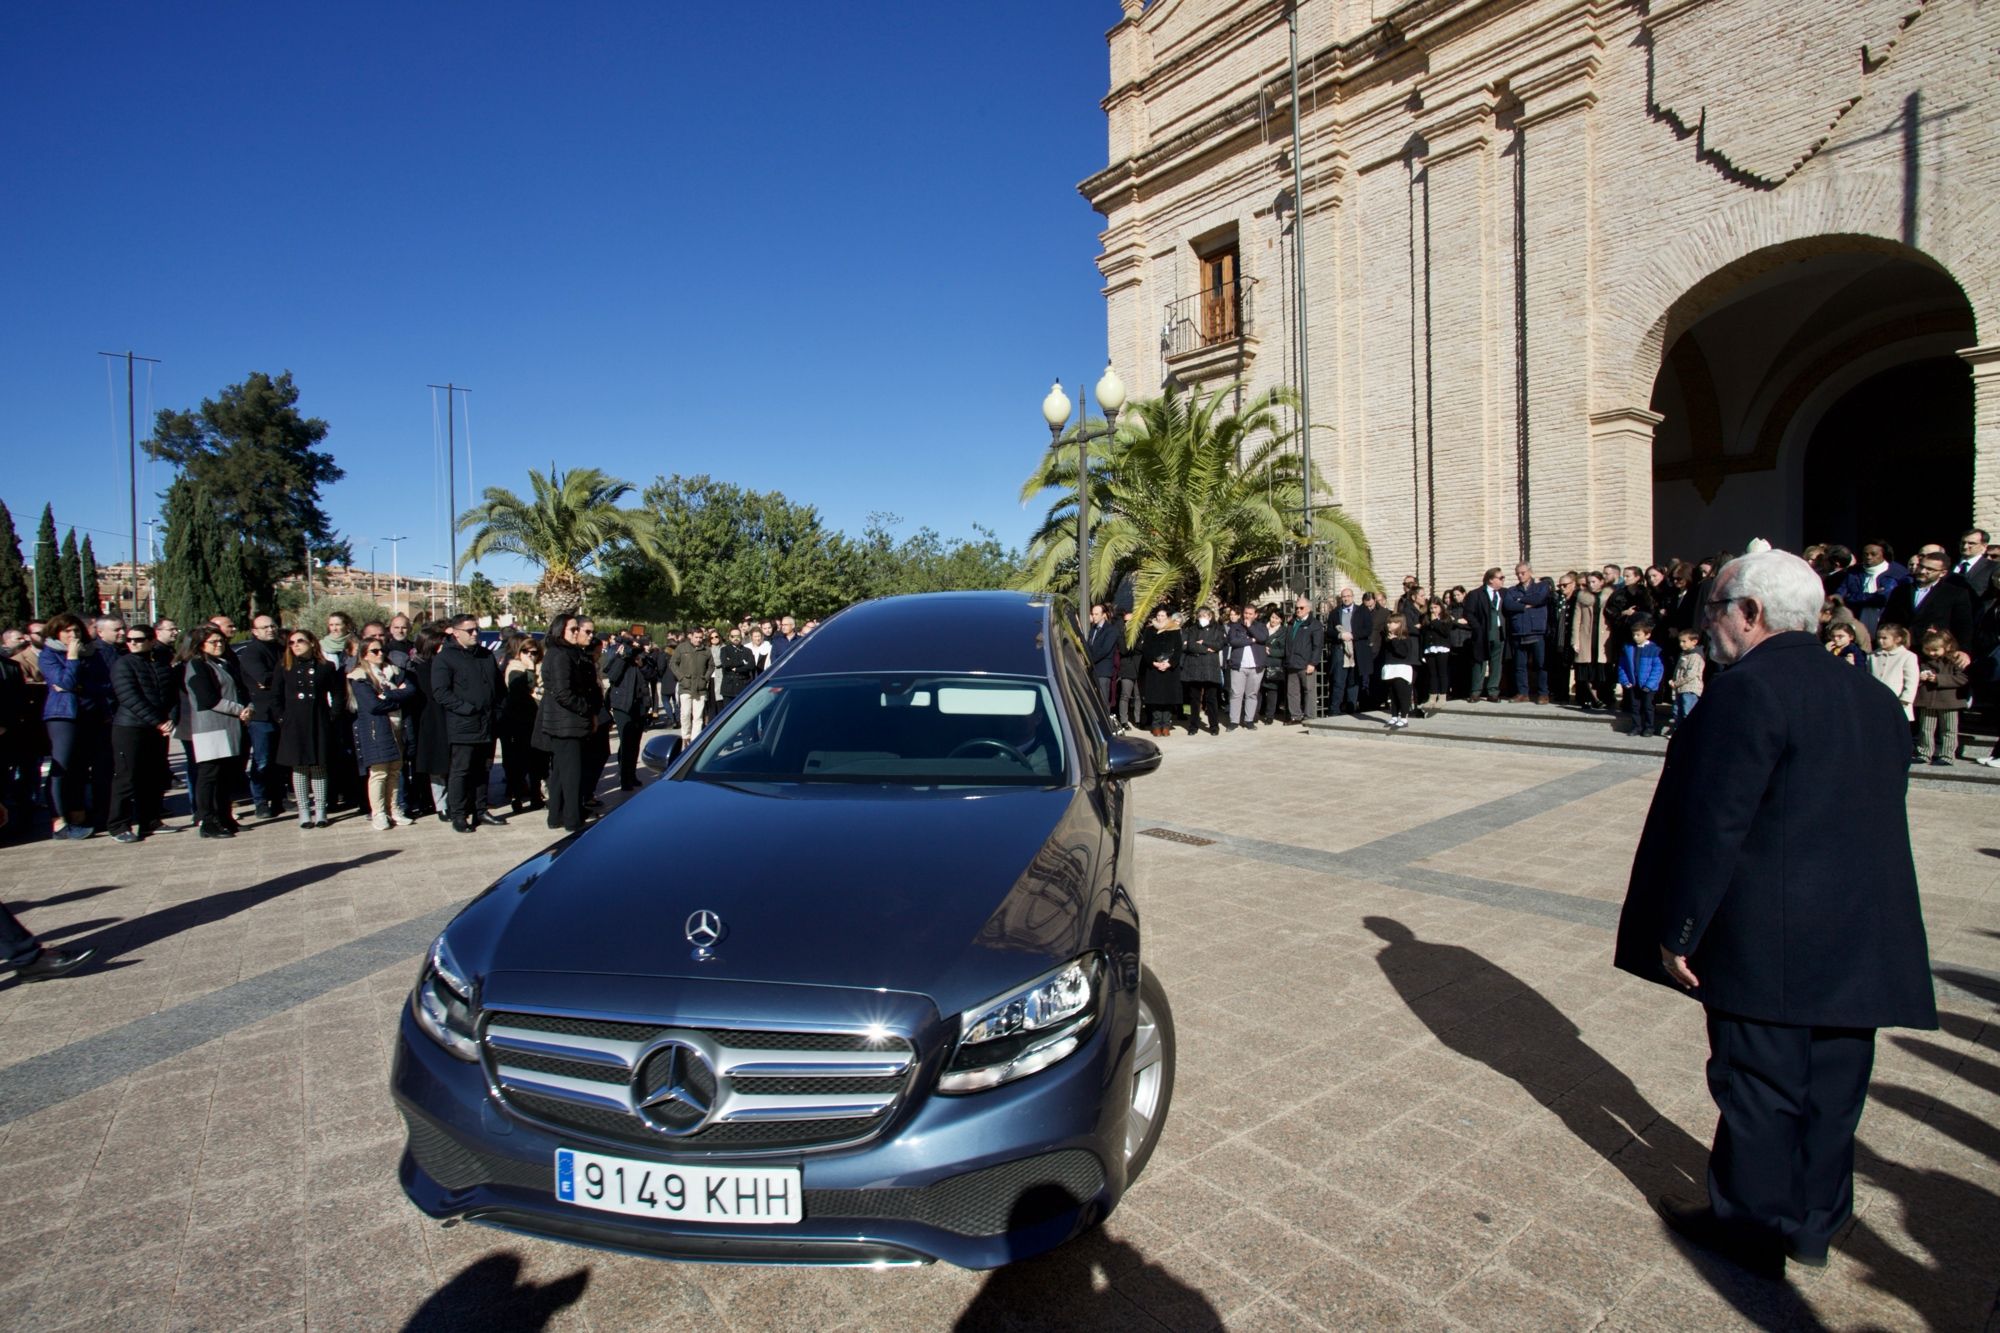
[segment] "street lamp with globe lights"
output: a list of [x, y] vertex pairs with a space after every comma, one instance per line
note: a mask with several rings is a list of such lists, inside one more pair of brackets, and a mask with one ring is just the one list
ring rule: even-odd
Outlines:
[[[1093, 387], [1106, 420], [1101, 427], [1089, 428], [1084, 425], [1083, 402], [1077, 402], [1076, 442], [1078, 451], [1076, 552], [1078, 573], [1077, 610], [1081, 634], [1088, 638], [1092, 592], [1088, 571], [1089, 543], [1087, 448], [1090, 442], [1115, 436], [1117, 417], [1126, 400], [1126, 389], [1111, 364], [1107, 363], [1106, 370]], [[1051, 433], [1052, 445], [1058, 441], [1068, 421], [1072, 405], [1058, 379], [1042, 403], [1042, 413]]]

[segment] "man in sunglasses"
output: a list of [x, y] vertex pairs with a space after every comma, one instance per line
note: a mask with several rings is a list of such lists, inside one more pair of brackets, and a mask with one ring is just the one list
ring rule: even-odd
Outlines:
[[277, 620], [268, 613], [259, 612], [252, 618], [250, 639], [236, 648], [235, 657], [247, 689], [252, 715], [245, 725], [249, 787], [258, 817], [274, 818], [283, 813], [291, 774], [275, 761], [278, 728], [277, 719], [282, 691], [282, 661], [285, 650]]

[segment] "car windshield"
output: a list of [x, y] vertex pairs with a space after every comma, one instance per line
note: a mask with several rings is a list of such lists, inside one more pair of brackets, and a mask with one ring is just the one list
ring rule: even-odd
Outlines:
[[1061, 731], [1047, 683], [1031, 678], [900, 672], [799, 677], [768, 683], [729, 714], [696, 755], [687, 776], [720, 781], [834, 782], [929, 786], [1052, 785], [1066, 772]]

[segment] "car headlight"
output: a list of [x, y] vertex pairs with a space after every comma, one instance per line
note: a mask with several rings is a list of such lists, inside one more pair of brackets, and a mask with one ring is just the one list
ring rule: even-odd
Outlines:
[[940, 1093], [968, 1093], [993, 1088], [1047, 1068], [1076, 1051], [1101, 1013], [1105, 967], [1101, 954], [1088, 954], [1011, 992], [962, 1013], [960, 1037], [938, 1085]]
[[450, 1054], [469, 1063], [479, 1059], [475, 1034], [471, 985], [451, 954], [442, 933], [430, 948], [411, 999], [412, 1015], [418, 1026]]

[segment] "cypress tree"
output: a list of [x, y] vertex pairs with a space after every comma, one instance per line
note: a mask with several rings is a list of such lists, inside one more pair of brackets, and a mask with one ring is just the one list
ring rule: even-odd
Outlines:
[[0, 501], [0, 626], [23, 627], [32, 616], [31, 594], [18, 536], [11, 514], [4, 503]]
[[66, 611], [77, 614], [84, 614], [82, 593], [80, 557], [75, 530], [71, 528], [65, 534], [58, 562], [58, 593], [51, 615], [56, 611]]
[[159, 566], [158, 605], [160, 615], [191, 627], [223, 611], [241, 620], [247, 599], [246, 578], [238, 543], [227, 538], [213, 497], [197, 483], [184, 477], [168, 488], [165, 512], [166, 531], [163, 558]]
[[64, 609], [64, 601], [60, 593], [58, 546], [51, 505], [46, 504], [39, 524], [36, 542], [36, 557], [34, 562], [35, 614], [44, 621]]
[[86, 534], [81, 543], [79, 569], [79, 585], [85, 610], [94, 617], [102, 612], [103, 602], [95, 557], [90, 536]]

